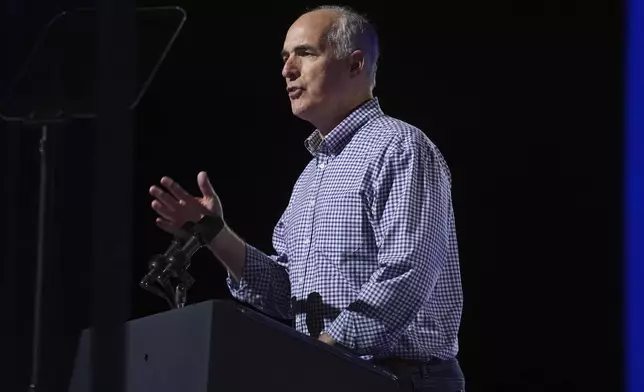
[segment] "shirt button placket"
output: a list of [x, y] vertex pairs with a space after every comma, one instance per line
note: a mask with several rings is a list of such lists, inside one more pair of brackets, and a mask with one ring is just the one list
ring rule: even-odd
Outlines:
[[308, 272], [310, 263], [316, 261], [309, 258], [313, 257], [315, 260], [315, 251], [313, 248], [313, 237], [315, 230], [315, 207], [322, 180], [324, 169], [326, 166], [326, 157], [317, 159], [320, 163], [318, 163], [315, 173], [315, 177], [314, 188], [310, 194], [310, 198], [308, 202], [307, 214], [308, 224], [308, 231], [304, 240], [307, 250], [308, 257], [305, 266], [304, 275], [301, 280], [302, 281], [300, 292], [303, 301], [305, 301], [309, 293], [310, 289], [312, 289], [310, 280], [311, 278]]

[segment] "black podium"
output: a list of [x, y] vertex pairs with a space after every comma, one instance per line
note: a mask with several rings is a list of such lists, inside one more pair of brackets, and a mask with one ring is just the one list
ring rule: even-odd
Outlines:
[[[128, 322], [126, 326], [127, 350], [126, 383], [124, 392], [240, 392], [252, 391], [299, 392], [332, 392], [355, 391], [386, 392], [399, 390], [394, 376], [368, 362], [302, 334], [255, 311], [231, 301], [211, 300]], [[90, 329], [82, 332], [69, 392], [90, 392]]]

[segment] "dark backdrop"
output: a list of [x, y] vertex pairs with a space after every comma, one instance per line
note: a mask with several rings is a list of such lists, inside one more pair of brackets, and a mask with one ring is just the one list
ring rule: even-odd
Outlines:
[[[622, 121], [623, 11], [619, 2], [525, 1], [410, 2], [380, 3], [363, 1], [348, 3], [369, 15], [380, 31], [382, 56], [376, 91], [384, 111], [420, 127], [442, 150], [452, 170], [465, 299], [460, 357], [471, 391], [515, 391], [619, 390], [622, 385], [620, 204]], [[302, 142], [312, 129], [310, 125], [292, 117], [282, 78], [280, 53], [283, 37], [291, 22], [312, 3], [268, 4], [138, 1], [140, 5], [181, 5], [188, 13], [187, 24], [136, 112], [135, 137], [133, 282], [144, 274], [149, 256], [166, 248], [170, 237], [156, 229], [147, 189], [167, 174], [195, 193], [197, 171], [207, 170], [223, 202], [227, 221], [246, 240], [270, 253], [272, 228], [286, 205], [293, 182], [309, 158]], [[94, 123], [82, 121], [58, 129], [52, 137], [53, 165], [47, 254], [43, 383], [53, 388], [66, 382], [76, 332], [88, 325], [91, 312], [91, 245]], [[0, 280], [5, 306], [2, 315], [3, 390], [27, 390], [29, 368], [38, 176], [37, 131], [0, 124], [3, 190], [0, 201], [3, 258]], [[0, 10], [4, 54], [0, 63], [0, 84], [4, 85], [17, 70], [42, 26], [59, 10], [91, 3], [7, 0]], [[205, 250], [197, 255], [190, 270], [198, 281], [188, 295], [190, 302], [229, 297], [224, 284], [225, 271]], [[132, 285], [132, 319], [167, 309], [162, 301]]]

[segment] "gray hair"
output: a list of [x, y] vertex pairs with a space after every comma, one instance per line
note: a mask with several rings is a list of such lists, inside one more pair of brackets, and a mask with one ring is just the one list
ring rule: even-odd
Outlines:
[[370, 21], [364, 16], [345, 6], [324, 5], [311, 10], [328, 10], [337, 12], [339, 16], [325, 36], [325, 40], [332, 50], [335, 58], [340, 59], [346, 58], [354, 51], [360, 49], [365, 55], [365, 67], [369, 77], [372, 90], [375, 86], [379, 55], [379, 42], [376, 30]]

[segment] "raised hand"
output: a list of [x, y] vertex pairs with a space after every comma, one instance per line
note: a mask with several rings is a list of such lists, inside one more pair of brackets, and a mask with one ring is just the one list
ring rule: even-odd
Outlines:
[[160, 182], [163, 187], [153, 185], [148, 192], [155, 198], [150, 205], [159, 215], [156, 220], [156, 224], [162, 229], [174, 235], [178, 234], [185, 223], [190, 222], [197, 222], [205, 215], [219, 215], [223, 220], [223, 212], [220, 200], [213, 188], [208, 178], [207, 173], [202, 171], [198, 175], [197, 180], [202, 196], [198, 197], [193, 196], [187, 192], [176, 182], [168, 177], [163, 177]]

